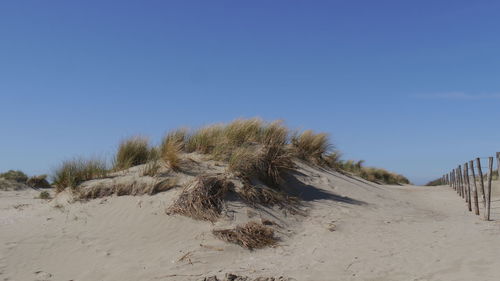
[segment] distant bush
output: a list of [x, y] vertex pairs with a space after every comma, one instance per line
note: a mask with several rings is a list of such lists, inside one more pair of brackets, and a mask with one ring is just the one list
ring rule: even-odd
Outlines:
[[114, 170], [120, 170], [127, 169], [131, 167], [147, 163], [150, 158], [151, 153], [149, 145], [149, 139], [142, 137], [132, 137], [121, 142], [120, 144], [114, 160]]
[[38, 188], [51, 188], [51, 186], [47, 180], [46, 181], [47, 175], [37, 175], [39, 176], [35, 176], [28, 178], [28, 180], [26, 182], [27, 185], [31, 187]]
[[21, 171], [17, 170], [10, 170], [8, 171], [0, 174], [0, 178], [5, 178], [3, 179], [15, 181], [20, 183], [24, 183], [27, 181], [28, 177], [26, 174]]
[[410, 181], [406, 177], [388, 171], [384, 169], [371, 167], [363, 167], [364, 162], [363, 160], [357, 161], [349, 160], [347, 161], [340, 161], [338, 165], [338, 169], [352, 173], [362, 178], [372, 182], [387, 184], [395, 185], [396, 184], [410, 184]]
[[443, 185], [445, 184], [442, 179], [443, 178], [439, 178], [439, 179], [434, 180], [427, 183], [426, 186], [436, 186]]
[[77, 187], [81, 183], [85, 181], [103, 177], [106, 176], [108, 170], [105, 161], [98, 159], [81, 159], [81, 158], [63, 162], [56, 170], [54, 174], [54, 183], [56, 187], [56, 191], [59, 192], [63, 190], [68, 187], [73, 188]]

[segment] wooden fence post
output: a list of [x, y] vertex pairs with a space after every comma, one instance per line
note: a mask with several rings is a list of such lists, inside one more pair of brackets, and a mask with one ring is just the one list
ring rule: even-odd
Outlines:
[[481, 165], [480, 158], [476, 158], [476, 162], [478, 171], [479, 181], [480, 179], [480, 184], [482, 195], [483, 203], [483, 207], [486, 208], [486, 200], [485, 195], [484, 180]]
[[464, 192], [463, 183], [462, 172], [462, 168], [460, 164], [457, 169], [458, 175], [458, 179], [460, 194], [461, 197], [464, 198]]
[[493, 165], [493, 157], [489, 157], [489, 165], [488, 182], [486, 198], [486, 203], [485, 220], [489, 221], [490, 220], [490, 216], [491, 196], [491, 187], [492, 183]]
[[471, 196], [470, 181], [468, 171], [468, 165], [467, 161], [464, 165], [464, 178], [466, 182], [466, 191], [467, 189], [466, 196], [466, 200], [468, 203], [468, 209], [470, 212], [472, 211]]
[[475, 214], [478, 215], [480, 214], [479, 211], [478, 195], [476, 179], [475, 171], [474, 166], [474, 162], [472, 159], [469, 163], [472, 174], [473, 182], [473, 192], [474, 206]]
[[451, 181], [451, 185], [454, 190], [455, 190], [454, 174], [454, 170], [453, 169], [450, 173]]

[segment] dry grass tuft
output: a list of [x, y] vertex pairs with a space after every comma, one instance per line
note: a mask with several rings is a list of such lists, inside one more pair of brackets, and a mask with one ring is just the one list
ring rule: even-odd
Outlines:
[[255, 249], [262, 248], [275, 245], [279, 241], [274, 235], [274, 230], [260, 223], [251, 221], [242, 226], [238, 226], [234, 229], [213, 230], [213, 234], [218, 238], [227, 242], [237, 244], [245, 248], [250, 250]]
[[221, 213], [223, 208], [223, 200], [229, 190], [233, 189], [233, 184], [225, 178], [212, 176], [203, 175], [197, 177], [191, 184], [186, 187], [173, 205], [166, 210], [168, 214], [178, 214], [201, 220], [205, 220], [213, 222], [217, 220]]
[[233, 149], [229, 161], [229, 170], [237, 173], [246, 178], [252, 177], [256, 177], [270, 186], [277, 187], [283, 183], [283, 174], [288, 170], [293, 168], [293, 164], [292, 155], [287, 148], [288, 130], [278, 122], [274, 122], [262, 128], [259, 137], [259, 143], [250, 144], [237, 148]]
[[213, 152], [215, 147], [218, 145], [218, 142], [223, 131], [223, 125], [211, 125], [213, 126], [208, 126], [200, 129], [190, 135], [185, 144], [185, 150], [188, 152], [192, 152], [196, 151], [205, 154], [209, 154]]
[[151, 151], [149, 145], [149, 140], [144, 137], [132, 137], [121, 142], [118, 149], [114, 162], [114, 170], [120, 170], [127, 169], [131, 167], [147, 163], [149, 160], [151, 155]]
[[105, 161], [98, 159], [86, 159], [79, 158], [63, 162], [59, 168], [55, 172], [53, 181], [56, 187], [56, 192], [60, 192], [68, 187], [73, 188], [77, 187], [82, 182], [94, 179], [99, 178], [105, 177], [108, 171]]
[[292, 138], [292, 141], [291, 141], [294, 154], [297, 158], [310, 162], [317, 164], [324, 164], [325, 161], [324, 156], [328, 153], [332, 146], [329, 140], [328, 134], [324, 133], [320, 133], [316, 134], [311, 130], [307, 130], [299, 134], [295, 134]]
[[162, 143], [160, 147], [160, 151], [161, 159], [170, 166], [171, 169], [178, 172], [181, 168], [181, 158], [180, 154], [182, 151], [185, 145], [186, 134], [185, 130], [179, 130], [171, 133], [167, 134]]

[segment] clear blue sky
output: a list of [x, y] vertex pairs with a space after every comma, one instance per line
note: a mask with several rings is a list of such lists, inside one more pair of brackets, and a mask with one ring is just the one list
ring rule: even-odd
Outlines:
[[256, 116], [269, 120], [284, 119], [292, 128], [309, 128], [330, 133], [334, 142], [347, 158], [366, 160], [367, 165], [379, 166], [407, 175], [415, 183], [422, 183], [475, 156], [488, 156], [500, 149], [500, 5], [498, 1], [285, 1], [264, 0], [238, 1], [87, 1], [15, 1], [0, 1], [0, 170], [21, 169], [30, 174], [51, 172], [62, 160], [76, 156], [111, 156], [120, 139], [135, 134], [147, 135], [157, 142], [166, 130], [182, 126], [198, 127], [204, 124]]

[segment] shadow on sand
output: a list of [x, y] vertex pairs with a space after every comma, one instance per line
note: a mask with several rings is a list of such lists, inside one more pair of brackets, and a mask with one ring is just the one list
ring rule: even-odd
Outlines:
[[299, 198], [305, 201], [330, 200], [344, 203], [348, 204], [359, 205], [367, 205], [367, 203], [363, 201], [358, 200], [345, 196], [338, 195], [328, 191], [320, 189], [311, 185], [305, 184], [296, 177], [303, 173], [293, 171], [287, 175], [286, 180], [287, 186], [285, 187], [290, 194]]

